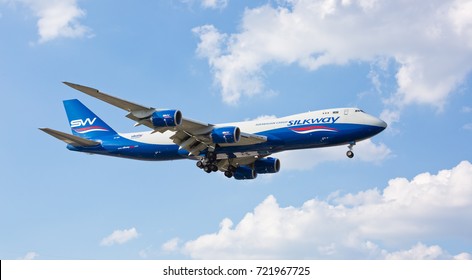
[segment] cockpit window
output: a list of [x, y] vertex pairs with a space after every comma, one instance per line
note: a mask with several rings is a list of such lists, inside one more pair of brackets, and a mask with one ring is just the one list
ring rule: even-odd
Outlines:
[[356, 109], [355, 112], [363, 112], [364, 114], [364, 111], [359, 109]]

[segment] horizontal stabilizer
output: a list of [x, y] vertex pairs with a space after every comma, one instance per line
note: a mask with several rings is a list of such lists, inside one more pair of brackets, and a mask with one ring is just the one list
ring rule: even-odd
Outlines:
[[90, 140], [86, 139], [66, 133], [48, 128], [39, 128], [39, 129], [52, 136], [64, 142], [73, 146], [80, 147], [89, 147], [96, 146], [100, 144], [100, 142]]

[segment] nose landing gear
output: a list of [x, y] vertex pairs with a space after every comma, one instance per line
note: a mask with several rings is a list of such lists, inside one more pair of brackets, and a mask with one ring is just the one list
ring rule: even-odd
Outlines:
[[354, 145], [356, 144], [355, 142], [351, 142], [348, 146], [349, 151], [346, 152], [346, 156], [349, 158], [353, 158], [354, 156], [354, 154], [352, 150]]

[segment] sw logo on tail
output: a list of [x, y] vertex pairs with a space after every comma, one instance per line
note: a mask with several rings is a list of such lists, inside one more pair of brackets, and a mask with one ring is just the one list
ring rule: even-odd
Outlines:
[[86, 126], [87, 124], [89, 125], [93, 125], [93, 124], [96, 120], [96, 118], [94, 118], [91, 120], [90, 118], [86, 118], [85, 120], [80, 119], [74, 120], [73, 119], [70, 123], [71, 128], [82, 126]]
[[356, 142], [367, 139], [383, 131], [388, 126], [385, 122], [356, 108], [340, 108], [315, 111], [269, 120], [240, 122], [224, 124], [212, 124], [184, 118], [181, 111], [173, 109], [160, 109], [139, 105], [101, 92], [92, 88], [65, 82], [70, 87], [127, 111], [127, 117], [135, 122], [135, 126], [142, 125], [149, 127], [149, 131], [138, 133], [117, 133], [77, 99], [63, 101], [73, 135], [48, 128], [41, 128], [41, 130], [67, 143], [68, 150], [142, 160], [159, 161], [181, 159], [192, 159], [197, 161], [196, 166], [208, 173], [221, 171], [229, 178], [233, 177], [239, 180], [256, 178], [258, 174], [277, 173], [280, 169], [280, 160], [269, 156], [275, 153], [288, 150], [326, 147], [340, 145], [349, 145], [346, 155], [351, 159], [354, 155], [352, 149]]

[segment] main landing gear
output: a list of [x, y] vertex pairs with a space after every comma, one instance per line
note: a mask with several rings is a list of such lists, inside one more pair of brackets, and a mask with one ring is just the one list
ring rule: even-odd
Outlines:
[[236, 167], [232, 165], [229, 165], [227, 170], [224, 173], [224, 175], [228, 178], [234, 177], [233, 176], [236, 169]]
[[[217, 165], [217, 157], [215, 153], [213, 152], [208, 152], [206, 156], [202, 159], [197, 162], [196, 165], [199, 168], [208, 173], [215, 172], [217, 172], [219, 169]], [[225, 176], [229, 178], [233, 177], [236, 170], [236, 167], [232, 165], [229, 165], [224, 173]]]
[[205, 158], [204, 158], [196, 163], [196, 166], [201, 169], [202, 169], [206, 172], [209, 173], [218, 171], [218, 167], [216, 164], [216, 154], [213, 152], [208, 152]]
[[353, 158], [354, 156], [354, 154], [352, 150], [354, 145], [357, 143], [354, 142], [352, 142], [348, 145], [349, 151], [346, 152], [346, 156], [349, 158]]

